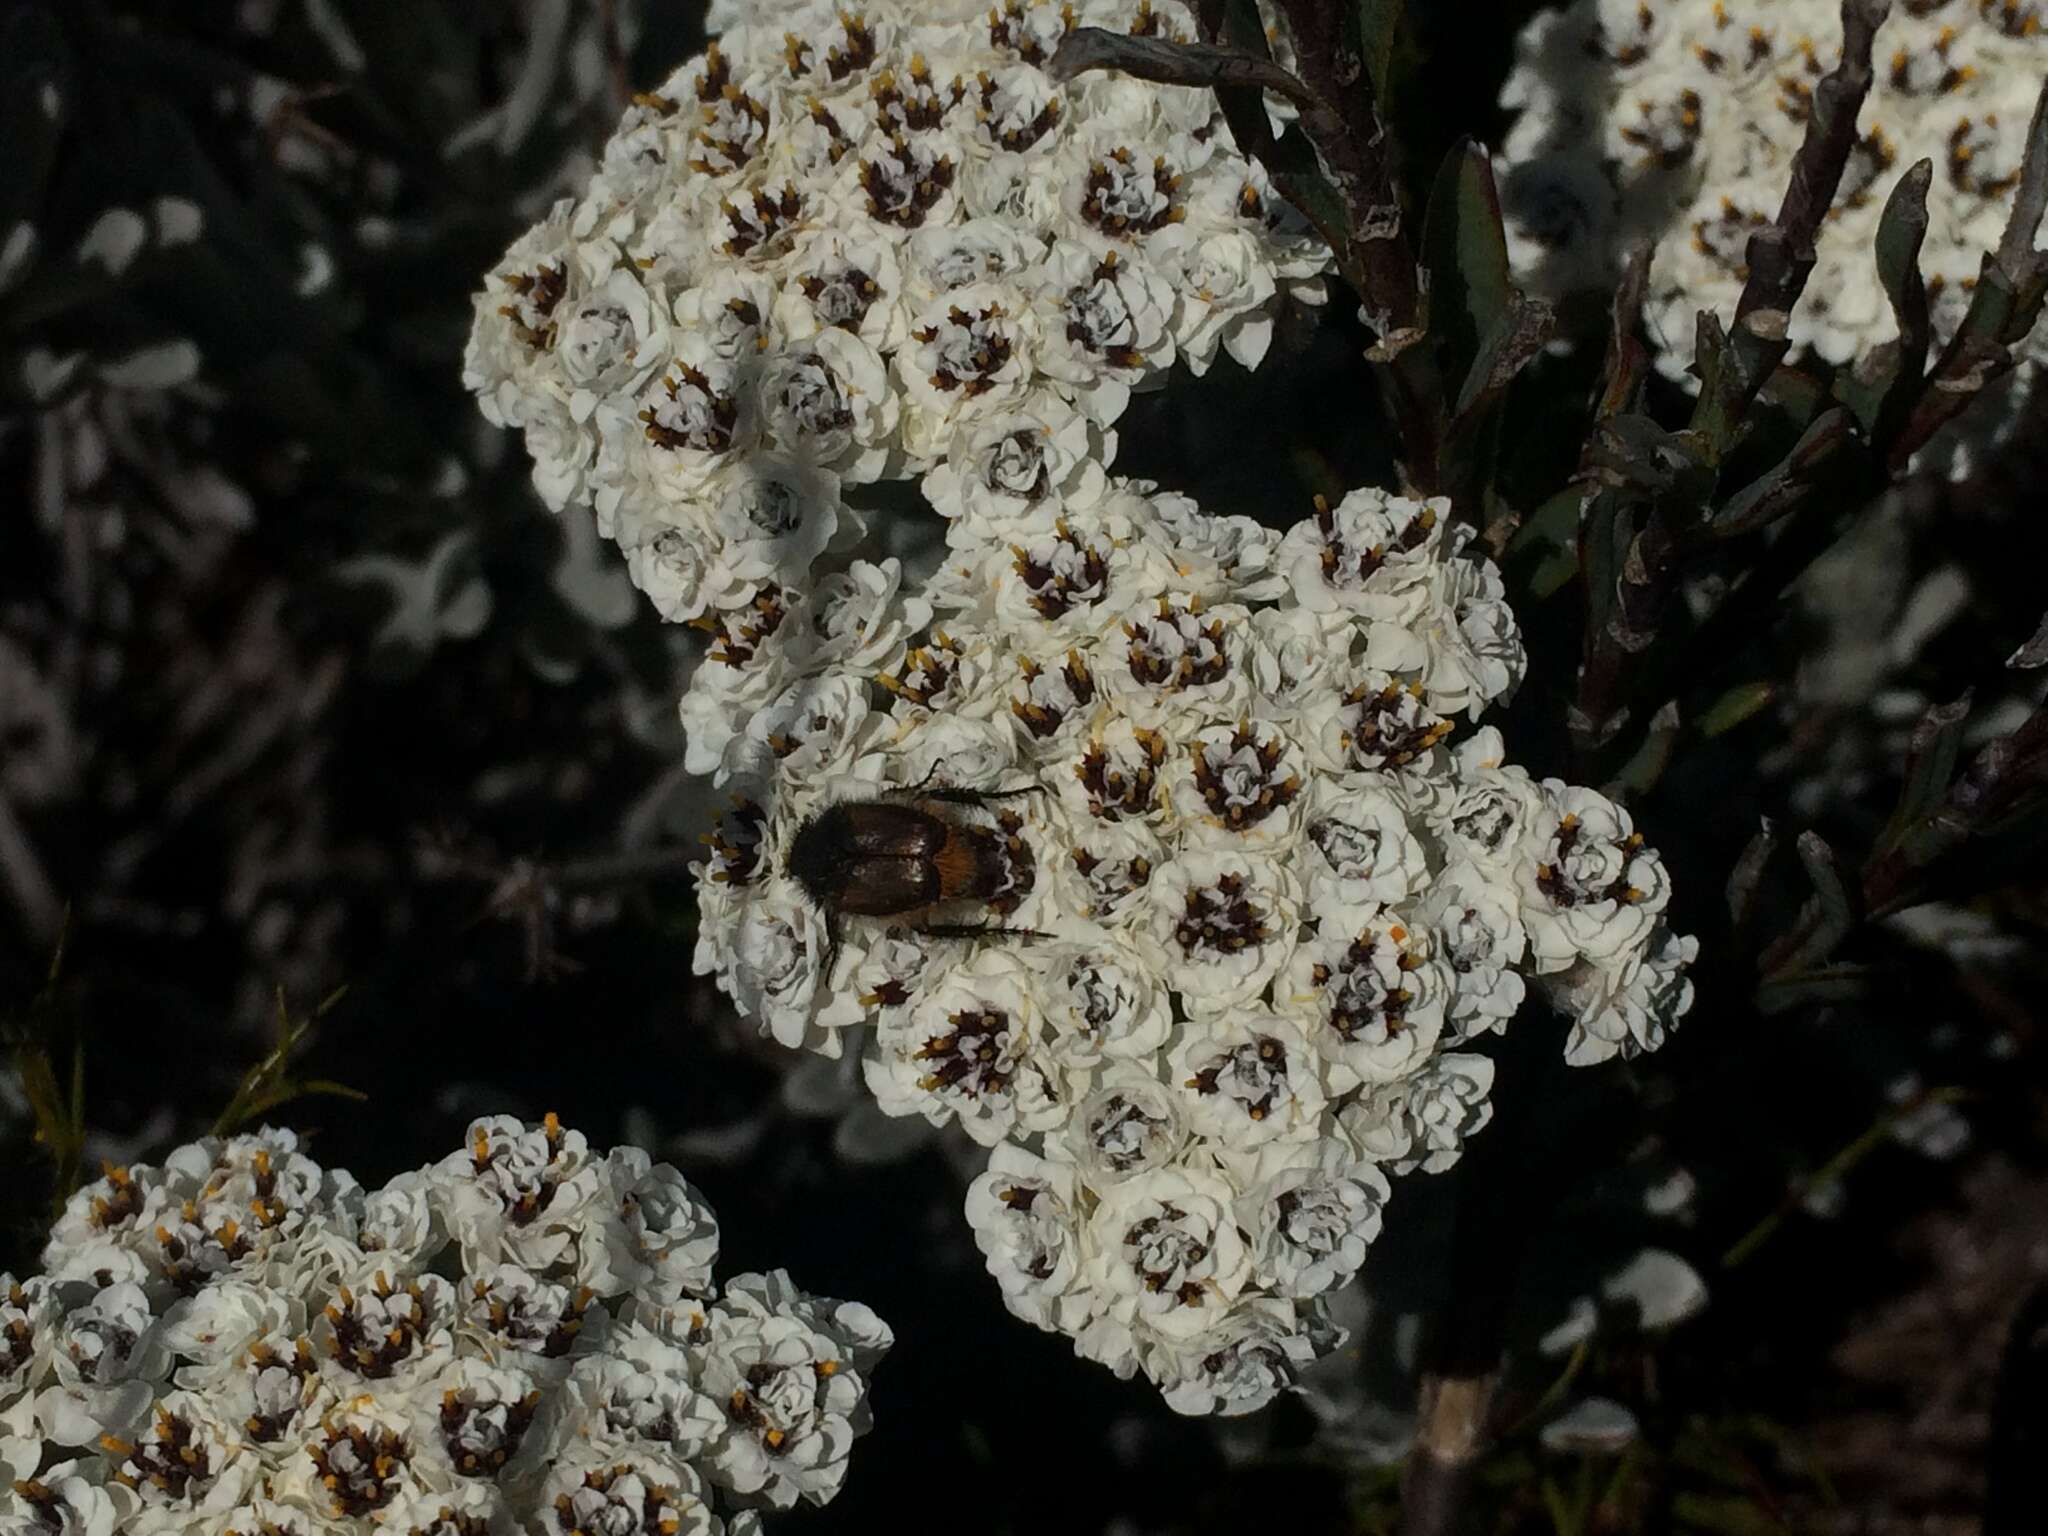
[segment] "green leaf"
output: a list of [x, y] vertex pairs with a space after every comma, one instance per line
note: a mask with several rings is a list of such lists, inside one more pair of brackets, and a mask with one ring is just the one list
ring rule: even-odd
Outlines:
[[1397, 51], [1405, 36], [1405, 0], [1355, 0], [1347, 26], [1353, 29], [1383, 119], [1391, 121], [1394, 115]]
[[1876, 854], [1891, 852], [1945, 799], [1956, 771], [1973, 696], [1969, 689], [1951, 703], [1930, 706], [1916, 725], [1910, 741], [1900, 795], [1891, 816], [1875, 845]]
[[1540, 600], [1548, 598], [1569, 583], [1578, 572], [1578, 541], [1580, 514], [1586, 499], [1584, 488], [1574, 484], [1548, 498], [1522, 523], [1504, 553], [1502, 563], [1507, 579], [1515, 589]]
[[1761, 819], [1758, 830], [1746, 845], [1730, 875], [1725, 892], [1732, 928], [1739, 932], [1746, 928], [1754, 914], [1762, 876], [1777, 846], [1775, 829], [1768, 817]]
[[1876, 266], [1880, 281], [1891, 305], [1902, 336], [1910, 339], [1904, 359], [1916, 372], [1925, 367], [1928, 330], [1928, 298], [1918, 264], [1928, 226], [1927, 197], [1932, 175], [1932, 162], [1923, 158], [1908, 170], [1895, 185], [1882, 213], [1876, 238]]
[[1455, 398], [1463, 398], [1486, 341], [1498, 334], [1517, 297], [1511, 279], [1497, 190], [1487, 156], [1478, 144], [1466, 139], [1448, 154], [1436, 178], [1423, 220], [1422, 259], [1429, 278], [1429, 324], [1439, 343], [1443, 378], [1461, 381]]
[[1702, 736], [1710, 739], [1724, 734], [1753, 718], [1775, 701], [1778, 695], [1777, 685], [1769, 680], [1756, 680], [1727, 689], [1698, 719], [1698, 728]]
[[1521, 370], [1541, 352], [1555, 328], [1555, 312], [1547, 303], [1527, 299], [1511, 289], [1507, 308], [1481, 340], [1471, 368], [1465, 378], [1453, 408], [1453, 418], [1462, 419], [1493, 402]]
[[1924, 381], [1931, 336], [1928, 297], [1918, 263], [1928, 224], [1926, 196], [1932, 173], [1931, 161], [1922, 159], [1902, 176], [1886, 202], [1876, 238], [1875, 265], [1898, 327], [1898, 338], [1872, 349], [1836, 377], [1833, 392], [1853, 410], [1866, 433], [1882, 440], [1900, 425]]
[[1624, 802], [1642, 797], [1654, 788], [1671, 762], [1681, 731], [1681, 716], [1676, 702], [1667, 702], [1658, 710], [1649, 723], [1643, 742], [1614, 778], [1602, 788], [1604, 794]]
[[1794, 509], [1816, 490], [1816, 475], [1850, 439], [1850, 413], [1837, 407], [1814, 420], [1782, 461], [1734, 494], [1713, 516], [1710, 532], [1717, 539], [1733, 538], [1757, 531]]
[[1877, 974], [1866, 966], [1839, 965], [1801, 973], [1760, 985], [1755, 996], [1755, 1005], [1760, 1014], [1770, 1016], [1810, 1005], [1850, 1002], [1869, 994]]

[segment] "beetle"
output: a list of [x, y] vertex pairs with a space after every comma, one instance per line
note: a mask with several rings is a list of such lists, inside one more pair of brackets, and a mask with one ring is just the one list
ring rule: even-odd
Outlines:
[[[902, 918], [949, 903], [976, 903], [1000, 914], [1012, 908], [1031, 883], [1030, 849], [1016, 833], [1023, 823], [1013, 815], [999, 812], [995, 825], [977, 824], [942, 811], [949, 804], [975, 807], [1038, 790], [1032, 786], [1008, 792], [946, 788], [902, 791], [900, 797], [842, 801], [817, 810], [796, 829], [785, 862], [785, 871], [826, 915], [833, 948], [837, 946], [839, 921], [846, 916]], [[987, 923], [918, 923], [916, 931], [941, 938], [1001, 935], [1041, 937], [1033, 931]]]

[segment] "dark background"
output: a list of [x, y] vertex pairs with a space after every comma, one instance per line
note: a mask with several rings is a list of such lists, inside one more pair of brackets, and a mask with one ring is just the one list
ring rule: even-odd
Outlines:
[[[1992, 1391], [2013, 1316], [2048, 1264], [2037, 873], [1988, 868], [1961, 893], [1996, 949], [1926, 946], [1877, 928], [1851, 942], [1875, 982], [1836, 1002], [1759, 1015], [1730, 937], [1720, 889], [1760, 813], [1862, 847], [1895, 798], [1904, 731], [1883, 699], [1816, 714], [1795, 684], [1827, 633], [1790, 600], [1683, 687], [1689, 706], [1762, 685], [1773, 702], [1733, 731], [1689, 736], [1635, 814], [1675, 872], [1678, 927], [1701, 934], [1700, 1001], [1672, 1048], [1647, 1062], [1568, 1076], [1554, 1061], [1563, 1027], [1531, 1013], [1504, 1050], [1502, 1112], [1457, 1177], [1406, 1179], [1366, 1274], [1372, 1325], [1302, 1401], [1234, 1427], [1188, 1421], [1005, 1315], [958, 1212], [970, 1149], [878, 1129], [857, 1090], [758, 1041], [692, 970], [691, 855], [714, 802], [682, 775], [673, 703], [691, 655], [530, 493], [520, 446], [480, 421], [459, 380], [471, 290], [494, 256], [584, 170], [619, 102], [700, 45], [694, 4], [577, 0], [545, 108], [514, 148], [449, 140], [503, 101], [531, 57], [540, 4], [365, 0], [337, 5], [362, 59], [342, 58], [303, 0], [0, 6], [0, 234], [32, 222], [38, 253], [0, 310], [0, 867], [0, 1010], [17, 1051], [83, 1061], [89, 1158], [147, 1158], [205, 1129], [275, 1039], [278, 999], [298, 1019], [340, 987], [296, 1070], [367, 1094], [366, 1102], [301, 1097], [271, 1114], [369, 1185], [453, 1149], [472, 1114], [553, 1110], [599, 1145], [639, 1139], [703, 1185], [726, 1231], [721, 1273], [785, 1265], [807, 1288], [870, 1302], [899, 1332], [843, 1498], [788, 1528], [1224, 1532], [1279, 1514], [1302, 1533], [1386, 1529], [1393, 1480], [1369, 1452], [1381, 1417], [1410, 1407], [1408, 1338], [1454, 1284], [1454, 1251], [1528, 1252], [1513, 1311], [1508, 1437], [1486, 1473], [1487, 1530], [1974, 1531], [1988, 1446], [2022, 1422]], [[1256, 381], [1229, 364], [1134, 404], [1119, 465], [1279, 526], [1302, 516], [1308, 494], [1385, 476], [1387, 438], [1356, 360], [1362, 338], [1341, 296], [1320, 314], [1294, 313]], [[1886, 684], [1914, 699], [2015, 690], [1998, 665], [2040, 617], [2038, 565], [2011, 558], [2040, 505], [2022, 455], [1873, 558], [1917, 575], [1953, 563], [1969, 581], [1970, 608]], [[1713, 1294], [1701, 1318], [1654, 1338], [1613, 1314], [1555, 1405], [1591, 1389], [1631, 1405], [1645, 1433], [1622, 1464], [1543, 1452], [1532, 1414], [1564, 1364], [1526, 1346], [1644, 1242], [1684, 1254]], [[1460, 135], [1498, 136], [1495, 96], [1529, 5], [1413, 7], [1397, 121], [1412, 188]], [[1597, 345], [1539, 364], [1511, 418], [1509, 487], [1540, 501], [1573, 466]], [[1538, 772], [1567, 772], [1560, 721], [1579, 639], [1575, 588], [1539, 604], [1511, 568], [1535, 663], [1506, 728]], [[0, 1090], [0, 1264], [31, 1267], [52, 1185], [14, 1084]], [[104, 210], [170, 195], [198, 203], [206, 226], [194, 245], [148, 248], [118, 277], [72, 255]], [[1958, 1094], [1970, 1146], [1932, 1159], [1889, 1132], [1887, 1088], [1905, 1076]], [[481, 582], [491, 611], [476, 632], [400, 636], [386, 572], [418, 572], [440, 552], [429, 613]], [[198, 344], [198, 377], [165, 391], [110, 385], [99, 367], [173, 336]], [[1683, 1167], [1699, 1188], [1683, 1220], [1645, 1212], [1642, 1193]], [[79, 373], [50, 399], [24, 388], [28, 358], [80, 353]], [[1793, 870], [1767, 886], [1762, 927], [1788, 924], [1804, 894]], [[1726, 1250], [1773, 1212], [1785, 1218], [1753, 1256], [1724, 1268]], [[1826, 1172], [1840, 1210], [1819, 1220], [1797, 1198]], [[301, 293], [311, 244], [333, 265], [329, 283]]]

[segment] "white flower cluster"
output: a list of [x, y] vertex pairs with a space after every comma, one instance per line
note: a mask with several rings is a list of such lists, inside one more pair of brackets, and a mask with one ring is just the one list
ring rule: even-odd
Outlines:
[[1693, 942], [1666, 927], [1667, 872], [1621, 809], [1599, 795], [1513, 768], [1490, 727], [1454, 740], [1454, 716], [1473, 717], [1520, 682], [1525, 654], [1497, 572], [1469, 554], [1448, 505], [1360, 490], [1281, 535], [1136, 482], [1116, 482], [1045, 433], [994, 436], [952, 466], [955, 550], [921, 597], [902, 599], [891, 571], [866, 567], [811, 602], [777, 599], [722, 636], [693, 717], [710, 769], [742, 791], [701, 872], [698, 966], [781, 1043], [838, 1055], [848, 1026], [872, 1025], [864, 1072], [885, 1112], [957, 1125], [995, 1151], [967, 1212], [1011, 1310], [1125, 1376], [1142, 1369], [1182, 1412], [1242, 1413], [1263, 1404], [1340, 1339], [1317, 1299], [1353, 1276], [1379, 1228], [1392, 1174], [1449, 1167], [1488, 1117], [1492, 1062], [1471, 1044], [1513, 1017], [1531, 980], [1573, 1019], [1567, 1055], [1581, 1063], [1655, 1047], [1690, 1003]]
[[499, 1116], [473, 1122], [464, 1149], [373, 1192], [305, 1157], [291, 1132], [272, 1130], [181, 1146], [159, 1167], [114, 1168], [70, 1199], [32, 1279], [0, 1275], [0, 1532], [8, 1536], [500, 1536], [701, 1536], [758, 1531], [760, 1508], [830, 1500], [844, 1479], [851, 1442], [868, 1427], [866, 1374], [891, 1344], [889, 1329], [865, 1306], [805, 1295], [780, 1271], [712, 1283], [719, 1234], [712, 1210], [676, 1170], [628, 1147], [600, 1155], [551, 1116], [538, 1126]]
[[862, 520], [844, 498], [856, 486], [947, 471], [1008, 434], [1048, 432], [1066, 452], [1107, 461], [1128, 398], [1179, 360], [1201, 373], [1221, 349], [1250, 367], [1266, 352], [1280, 294], [1319, 300], [1327, 254], [1234, 146], [1211, 93], [1101, 74], [1058, 85], [1043, 68], [1066, 31], [1090, 24], [1151, 36], [1193, 37], [1193, 19], [1181, 0], [794, 1], [747, 8], [719, 41], [630, 106], [582, 197], [565, 201], [507, 251], [478, 294], [464, 377], [492, 422], [523, 429], [537, 485], [552, 507], [588, 503], [656, 608], [672, 621], [746, 610], [765, 589], [799, 584], [814, 560], [857, 539]]
[[[1819, 78], [1838, 63], [1841, 35], [1839, 0], [1577, 0], [1562, 11], [1544, 11], [1525, 30], [1502, 103], [1521, 113], [1505, 145], [1503, 194], [1515, 262], [1538, 286], [1557, 291], [1612, 281], [1616, 252], [1640, 242], [1653, 242], [1647, 320], [1663, 344], [1659, 366], [1676, 379], [1691, 358], [1695, 311], [1705, 307], [1731, 321], [1752, 231], [1775, 217]], [[1878, 219], [1897, 178], [1923, 157], [1934, 165], [1923, 266], [1934, 305], [1937, 339], [1953, 334], [1985, 255], [1997, 245], [2015, 194], [2031, 111], [2048, 65], [2048, 7], [2037, 0], [1913, 0], [1895, 7], [1877, 35], [1874, 77], [1842, 186], [1817, 243], [1818, 265], [1792, 318], [1792, 337], [1834, 363], [1847, 363], [1897, 333], [1872, 254]], [[2033, 359], [2048, 358], [2048, 332], [2031, 342]]]

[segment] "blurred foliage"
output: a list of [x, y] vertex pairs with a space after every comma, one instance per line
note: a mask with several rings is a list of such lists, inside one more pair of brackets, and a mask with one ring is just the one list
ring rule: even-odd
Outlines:
[[[458, 379], [476, 274], [587, 167], [623, 96], [697, 46], [699, 6], [679, 0], [131, 0], [44, 0], [7, 11], [0, 63], [0, 472], [15, 491], [0, 567], [0, 994], [16, 1076], [0, 1092], [0, 1156], [73, 1186], [82, 1168], [283, 1110], [323, 1159], [375, 1181], [447, 1148], [472, 1113], [556, 1111], [599, 1141], [635, 1139], [684, 1162], [720, 1204], [732, 1266], [786, 1259], [810, 1288], [869, 1299], [906, 1340], [878, 1387], [878, 1426], [843, 1501], [797, 1528], [901, 1529], [907, 1488], [921, 1511], [972, 1509], [988, 1531], [1226, 1532], [1281, 1509], [1301, 1533], [1396, 1530], [1399, 1453], [1418, 1355], [1457, 1267], [1516, 1263], [1497, 1449], [1482, 1476], [1478, 1528], [1505, 1533], [1836, 1531], [1969, 1517], [2002, 1324], [2033, 1277], [2012, 1213], [2048, 1213], [2039, 804], [1970, 798], [1968, 836], [1950, 837], [1988, 748], [2039, 702], [2042, 674], [2004, 666], [2042, 619], [2030, 536], [2048, 415], [1960, 486], [1920, 481], [1877, 503], [1834, 455], [1837, 408], [1862, 430], [1899, 430], [1904, 396], [1786, 368], [1764, 377], [1711, 465], [1667, 455], [1694, 402], [1652, 373], [1609, 413], [1609, 473], [1652, 500], [1677, 488], [1726, 522], [1674, 598], [1670, 631], [1629, 685], [1628, 723], [1591, 749], [1568, 730], [1589, 614], [1577, 489], [1585, 422], [1612, 394], [1605, 314], [1560, 313], [1571, 347], [1534, 351], [1487, 217], [1495, 95], [1530, 0], [1484, 8], [1360, 3], [1355, 15], [1392, 129], [1389, 175], [1428, 260], [1440, 333], [1419, 398], [1499, 548], [1534, 665], [1503, 726], [1531, 769], [1608, 783], [1677, 872], [1676, 926], [1701, 936], [1698, 1005], [1669, 1049], [1623, 1069], [1568, 1075], [1539, 1019], [1500, 1049], [1505, 1114], [1454, 1177], [1410, 1182], [1368, 1267], [1355, 1347], [1304, 1397], [1251, 1424], [1192, 1425], [1005, 1316], [958, 1216], [963, 1149], [863, 1120], [858, 1075], [782, 1059], [692, 977], [687, 855], [709, 812], [681, 769], [673, 700], [694, 648], [648, 616], [585, 527], [551, 518], [528, 490], [520, 448], [480, 422]], [[1372, 337], [1343, 301], [1290, 319], [1258, 379], [1226, 367], [1133, 403], [1119, 468], [1185, 488], [1213, 510], [1291, 524], [1310, 496], [1396, 473], [1395, 407], [1359, 359]], [[1647, 1246], [1688, 1261], [1712, 1305], [1666, 1330], [1602, 1286]], [[1641, 1434], [1615, 1458], [1546, 1449], [1543, 1428], [1588, 1394], [1626, 1405]], [[41, 1175], [0, 1181], [10, 1265], [29, 1262], [51, 1185]], [[1969, 1310], [1936, 1325], [1899, 1298], [1969, 1292]], [[1759, 509], [1811, 469], [1834, 475], [1778, 518]], [[1910, 192], [1888, 253], [1905, 303]], [[1882, 1338], [1903, 1375], [1872, 1372], [1857, 1339]], [[1573, 1343], [1549, 1337], [1582, 1300], [1592, 1320]], [[278, 997], [328, 999], [295, 1021]]]

